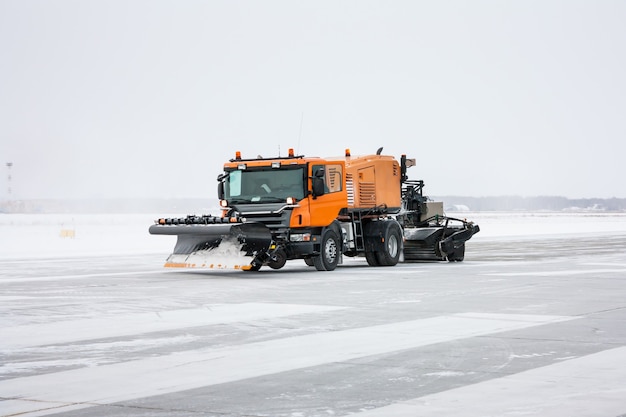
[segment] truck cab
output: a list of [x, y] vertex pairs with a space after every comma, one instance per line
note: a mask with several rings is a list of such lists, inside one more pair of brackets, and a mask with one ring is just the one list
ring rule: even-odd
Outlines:
[[282, 158], [270, 158], [242, 159], [239, 154], [224, 165], [224, 173], [218, 177], [218, 196], [225, 217], [238, 216], [248, 223], [257, 222], [267, 226], [271, 233], [273, 242], [277, 248], [274, 255], [278, 263], [268, 265], [279, 266], [284, 260], [299, 258], [311, 258], [319, 254], [323, 235], [326, 229], [333, 228], [336, 236], [337, 256], [341, 254], [341, 229], [336, 221], [340, 212], [347, 206], [348, 196], [346, 186], [345, 161], [331, 159], [296, 157], [290, 149], [289, 156]]

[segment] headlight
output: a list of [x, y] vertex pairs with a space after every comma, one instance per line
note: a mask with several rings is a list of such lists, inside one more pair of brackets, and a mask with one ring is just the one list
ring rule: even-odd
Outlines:
[[306, 242], [310, 241], [311, 237], [311, 234], [309, 233], [306, 233], [302, 234], [291, 234], [290, 237], [290, 241], [295, 242]]

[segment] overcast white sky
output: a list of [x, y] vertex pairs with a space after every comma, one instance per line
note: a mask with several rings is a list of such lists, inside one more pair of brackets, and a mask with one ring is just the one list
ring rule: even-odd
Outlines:
[[355, 154], [373, 153], [381, 145], [389, 155], [415, 157], [419, 164], [409, 171], [411, 179], [425, 179], [429, 195], [559, 195], [569, 197], [626, 197], [626, 1], [318, 1], [50, 1], [0, 0], [0, 155], [2, 167], [0, 198], [7, 198], [7, 162], [12, 162], [12, 198], [119, 197], [215, 197], [216, 182], [222, 163], [240, 149], [245, 157], [284, 155], [290, 146], [309, 156], [341, 155], [347, 147]]

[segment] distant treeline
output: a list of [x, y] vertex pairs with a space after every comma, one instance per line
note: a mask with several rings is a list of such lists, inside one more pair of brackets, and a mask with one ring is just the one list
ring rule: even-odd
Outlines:
[[[84, 199], [10, 200], [0, 201], [0, 213], [147, 213], [164, 215], [209, 214], [219, 214], [219, 207], [217, 199], [182, 198], [172, 199], [152, 198], [154, 199]], [[607, 211], [626, 212], [626, 198], [616, 198], [606, 199], [596, 198], [572, 199], [556, 196], [545, 196], [531, 197], [509, 196], [483, 197], [451, 196], [436, 197], [430, 196], [433, 201], [443, 201], [446, 211]]]
[[612, 198], [608, 199], [596, 198], [571, 199], [558, 196], [541, 196], [531, 197], [509, 196], [485, 197], [450, 196], [433, 198], [432, 200], [443, 201], [446, 209], [450, 211], [459, 210], [482, 211], [516, 211], [520, 210], [529, 211], [626, 211], [626, 198]]
[[174, 215], [199, 214], [218, 214], [219, 210], [217, 200], [211, 199], [180, 198], [176, 199], [154, 198], [150, 199], [115, 198], [111, 199], [39, 199], [0, 201], [0, 213], [83, 213], [87, 214], [94, 213], [144, 213], [157, 214], [165, 216]]

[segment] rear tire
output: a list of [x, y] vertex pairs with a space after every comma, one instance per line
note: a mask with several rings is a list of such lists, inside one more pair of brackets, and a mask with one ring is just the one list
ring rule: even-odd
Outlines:
[[447, 256], [448, 261], [451, 262], [462, 262], [464, 259], [465, 248], [465, 244], [463, 243], [459, 248], [455, 249], [455, 251], [451, 254]]
[[365, 257], [369, 266], [380, 266], [378, 259], [376, 255], [376, 252], [372, 252], [366, 251], [365, 253]]
[[340, 247], [340, 242], [336, 232], [328, 228], [322, 235], [320, 251], [319, 255], [312, 258], [316, 270], [321, 271], [331, 271], [335, 269], [339, 262], [339, 257], [341, 256]]
[[394, 266], [398, 263], [402, 249], [402, 231], [400, 225], [395, 221], [387, 221], [384, 229], [382, 250], [377, 252], [376, 255], [379, 265], [384, 266]]

